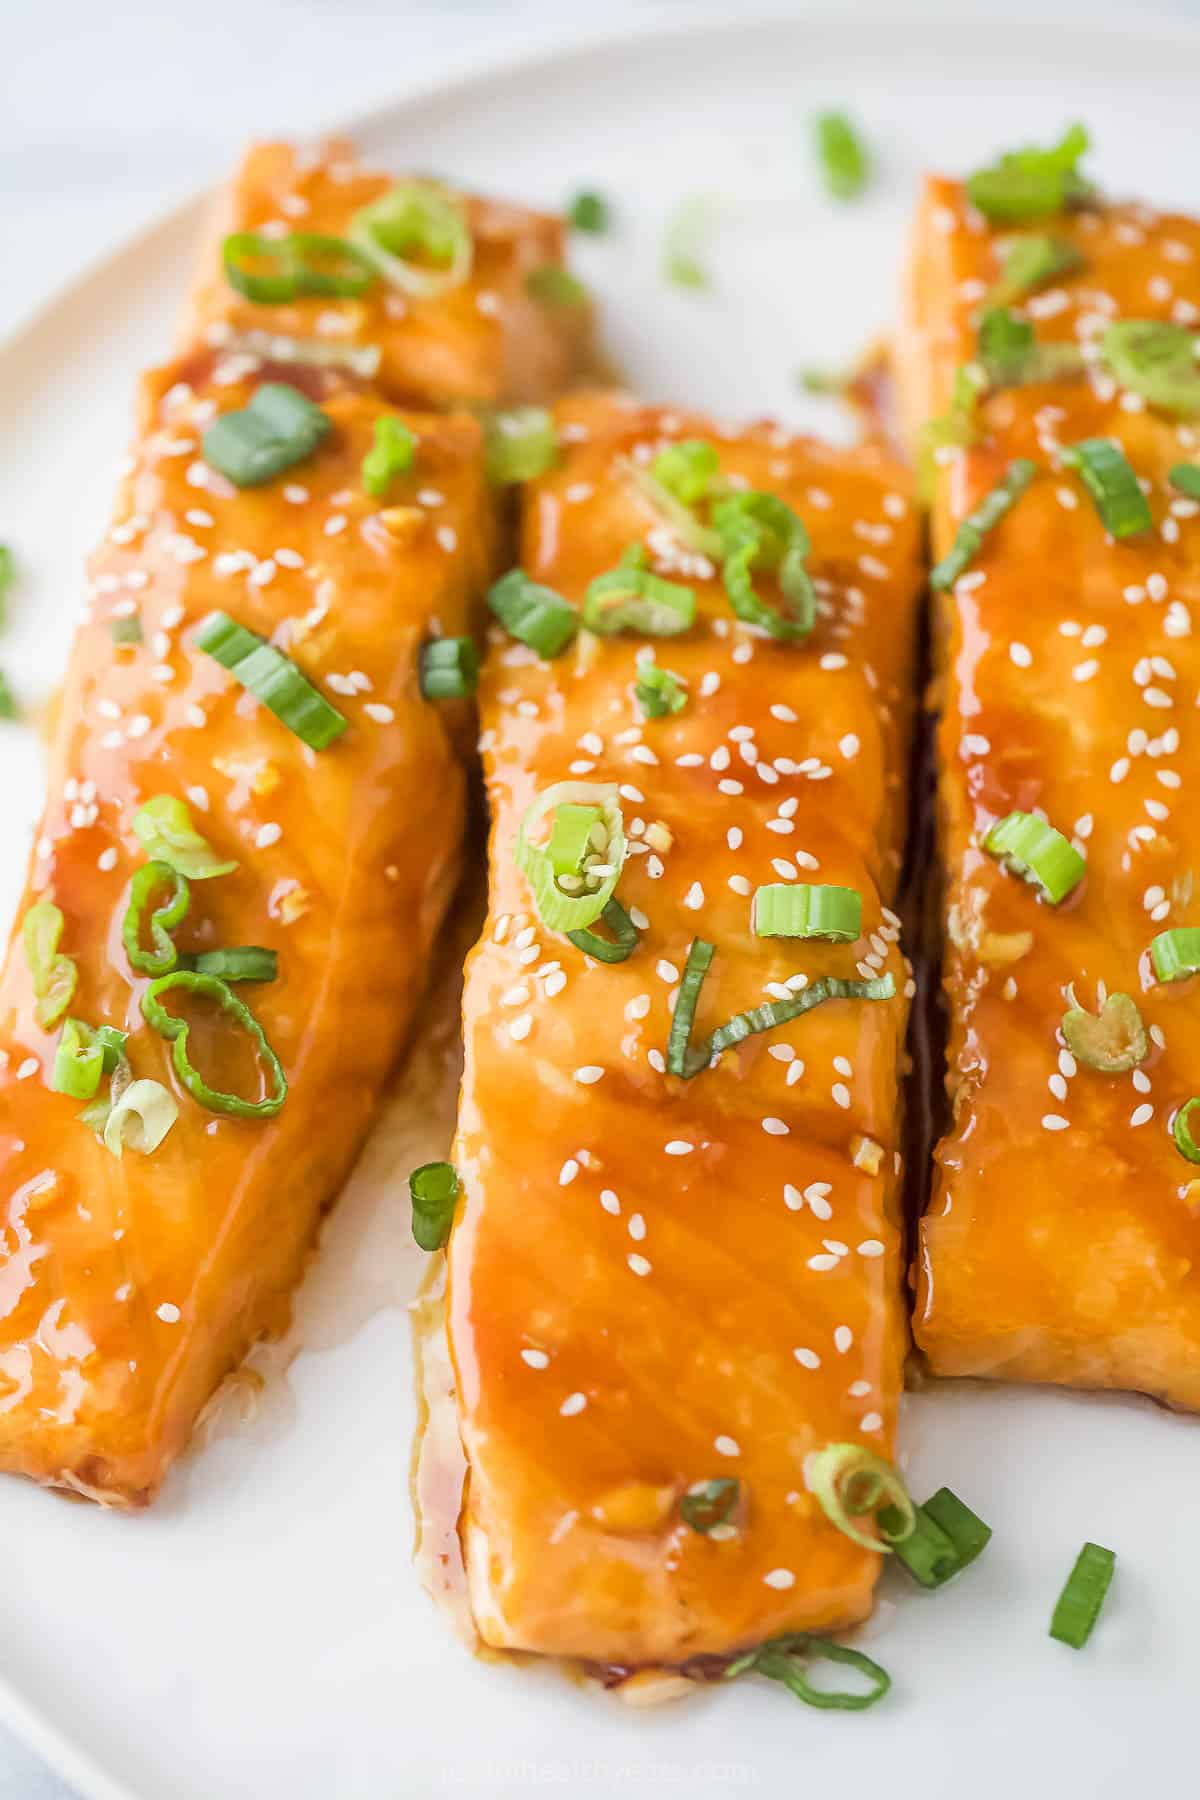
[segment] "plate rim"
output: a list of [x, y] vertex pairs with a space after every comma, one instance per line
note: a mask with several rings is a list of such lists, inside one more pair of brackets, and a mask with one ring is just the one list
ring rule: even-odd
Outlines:
[[[686, 35], [694, 51], [697, 38], [706, 39], [710, 55], [729, 37], [745, 38], [773, 30], [801, 35], [846, 24], [846, 9], [823, 3], [796, 9], [756, 5], [750, 13], [731, 20], [727, 8], [705, 4], [685, 17], [623, 20], [614, 26], [557, 36], [544, 43], [494, 44], [451, 53], [450, 64], [357, 111], [321, 121], [290, 134], [307, 137], [341, 136], [368, 139], [392, 126], [400, 115], [424, 107], [468, 103], [490, 87], [532, 75], [551, 79], [590, 58], [629, 46], [660, 50]], [[1135, 25], [1115, 11], [1096, 18], [1057, 16], [1049, 19], [1024, 3], [1014, 12], [965, 18], [956, 8], [924, 5], [903, 15], [879, 3], [855, 9], [855, 30], [903, 27], [912, 40], [929, 31], [982, 34], [1037, 25], [1040, 55], [1054, 59], [1073, 46], [1109, 57], [1123, 41], [1147, 49], [1200, 56], [1200, 17], [1140, 14]], [[112, 248], [88, 259], [0, 333], [0, 373], [36, 333], [53, 328], [54, 315], [132, 256], [148, 254], [156, 239], [180, 230], [193, 215], [200, 216], [214, 189], [205, 185], [162, 207]], [[0, 1667], [0, 1719], [48, 1768], [73, 1787], [81, 1800], [150, 1800], [123, 1780], [115, 1778]]]

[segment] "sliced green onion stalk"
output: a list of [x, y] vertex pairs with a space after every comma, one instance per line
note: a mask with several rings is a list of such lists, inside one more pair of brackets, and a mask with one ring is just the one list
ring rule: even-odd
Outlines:
[[1056, 1604], [1049, 1629], [1050, 1636], [1074, 1649], [1083, 1649], [1097, 1622], [1115, 1571], [1116, 1557], [1113, 1551], [1088, 1541], [1082, 1548]]
[[1068, 1050], [1085, 1066], [1101, 1073], [1110, 1074], [1127, 1072], [1140, 1065], [1149, 1053], [1150, 1041], [1137, 1005], [1126, 993], [1110, 993], [1097, 1015], [1075, 1005], [1064, 1014], [1061, 1029]]
[[712, 194], [694, 194], [684, 198], [669, 218], [664, 235], [662, 264], [664, 277], [674, 286], [699, 290], [707, 289], [712, 285], [705, 258], [718, 210], [717, 201]]
[[177, 1120], [179, 1111], [177, 1100], [162, 1083], [147, 1079], [131, 1081], [108, 1111], [102, 1130], [102, 1142], [116, 1158], [121, 1158], [126, 1147], [144, 1155], [152, 1154], [161, 1144]]
[[1200, 465], [1181, 463], [1173, 466], [1169, 471], [1168, 480], [1177, 491], [1189, 497], [1200, 499]]
[[367, 291], [377, 278], [372, 262], [352, 243], [340, 237], [297, 231], [278, 238], [251, 231], [241, 231], [225, 237], [222, 247], [222, 259], [227, 282], [238, 292], [256, 304], [283, 304], [309, 296], [358, 297]]
[[1088, 131], [1080, 124], [1072, 124], [1058, 144], [1048, 149], [1027, 148], [1003, 154], [996, 163], [970, 176], [965, 185], [971, 204], [992, 223], [1009, 224], [1045, 217], [1062, 211], [1088, 197], [1093, 190], [1078, 172], [1078, 163], [1090, 145]]
[[666, 1056], [666, 1072], [690, 1080], [709, 1067], [716, 1056], [753, 1035], [769, 1032], [832, 999], [886, 1000], [895, 996], [893, 976], [861, 981], [824, 976], [786, 1001], [771, 1001], [733, 1016], [696, 1047], [691, 1044], [693, 1021], [702, 986], [714, 956], [714, 946], [698, 938], [691, 944], [672, 1018]]
[[871, 173], [870, 157], [863, 138], [844, 111], [827, 111], [818, 114], [814, 122], [817, 155], [827, 191], [835, 200], [846, 201], [858, 197], [866, 187]]
[[77, 1018], [68, 1017], [64, 1023], [56, 1049], [50, 1085], [53, 1090], [77, 1099], [90, 1100], [96, 1095], [103, 1075], [113, 1073], [124, 1054], [128, 1034], [109, 1026], [94, 1028]]
[[66, 922], [62, 910], [48, 900], [34, 902], [26, 911], [22, 924], [22, 938], [26, 961], [30, 970], [35, 998], [34, 1014], [37, 1023], [45, 1030], [53, 1028], [65, 1015], [78, 983], [78, 972], [75, 961], [58, 950]]
[[710, 525], [702, 521], [692, 505], [686, 504], [655, 475], [655, 463], [648, 467], [624, 458], [621, 466], [631, 485], [658, 518], [673, 534], [684, 548], [713, 559], [719, 558], [722, 552], [722, 541], [718, 532]]
[[638, 930], [627, 911], [616, 899], [612, 897], [606, 904], [598, 920], [612, 933], [611, 937], [603, 937], [598, 932], [585, 928], [568, 931], [566, 935], [569, 941], [579, 949], [596, 960], [610, 965], [624, 962], [637, 949], [640, 939]]
[[1118, 541], [1151, 529], [1152, 519], [1149, 506], [1135, 474], [1120, 448], [1109, 439], [1094, 438], [1083, 441], [1063, 449], [1062, 460], [1065, 466], [1077, 469], [1107, 531]]
[[699, 1535], [706, 1535], [716, 1527], [730, 1521], [739, 1504], [741, 1483], [735, 1478], [713, 1478], [692, 1485], [680, 1499], [679, 1510], [683, 1522]]
[[568, 270], [556, 264], [548, 264], [528, 272], [526, 279], [526, 288], [530, 295], [541, 304], [557, 309], [577, 308], [588, 304], [589, 296], [586, 286]]
[[469, 637], [433, 639], [422, 646], [420, 657], [420, 690], [424, 698], [435, 701], [468, 698], [477, 690], [480, 668], [478, 652], [473, 639]]
[[361, 472], [364, 489], [374, 497], [384, 498], [395, 480], [412, 469], [416, 456], [419, 441], [415, 433], [401, 420], [391, 415], [383, 415], [375, 420], [373, 445], [362, 461]]
[[197, 647], [218, 662], [311, 749], [324, 750], [347, 730], [349, 722], [307, 678], [293, 661], [262, 637], [237, 623], [224, 611], [214, 611], [199, 625], [193, 640]]
[[417, 300], [433, 299], [462, 284], [471, 272], [474, 245], [462, 199], [438, 183], [406, 180], [354, 215], [349, 230], [350, 239], [390, 284]]
[[978, 332], [978, 353], [992, 389], [1021, 386], [1081, 374], [1086, 366], [1079, 346], [1068, 342], [1039, 344], [1032, 324], [1002, 307], [992, 307], [982, 315]]
[[1200, 1095], [1189, 1099], [1180, 1106], [1175, 1115], [1172, 1125], [1172, 1135], [1175, 1146], [1179, 1152], [1189, 1163], [1200, 1164], [1200, 1145], [1193, 1134], [1191, 1123], [1192, 1115], [1200, 1105]]
[[601, 235], [608, 231], [611, 223], [611, 214], [608, 202], [601, 194], [588, 190], [581, 190], [574, 195], [567, 209], [567, 218], [572, 228], [588, 234]]
[[939, 451], [969, 447], [979, 441], [984, 429], [979, 414], [979, 404], [987, 389], [987, 375], [980, 365], [974, 363], [960, 366], [955, 372], [950, 407], [946, 413], [928, 420], [921, 426], [918, 439], [918, 489], [922, 504], [929, 506], [933, 496]]
[[323, 410], [296, 388], [284, 383], [265, 383], [257, 389], [246, 408], [223, 413], [203, 433], [202, 450], [204, 460], [240, 488], [259, 487], [313, 454], [331, 429], [331, 422]]
[[[992, 1536], [991, 1528], [948, 1488], [942, 1487], [923, 1505], [915, 1507], [915, 1523], [911, 1535], [894, 1545], [896, 1558], [923, 1587], [934, 1590], [959, 1573], [980, 1555]], [[890, 1509], [879, 1515], [881, 1523], [893, 1529], [900, 1523], [900, 1516]]]
[[[190, 970], [178, 970], [152, 981], [141, 997], [141, 1010], [149, 1026], [171, 1044], [173, 1068], [180, 1083], [196, 1102], [212, 1112], [251, 1121], [275, 1116], [283, 1106], [289, 1088], [282, 1065], [253, 1012], [221, 977]], [[175, 990], [213, 1002], [228, 1019], [249, 1038], [270, 1079], [270, 1091], [260, 1100], [252, 1101], [212, 1087], [191, 1062], [189, 1051], [190, 1026], [187, 1021], [169, 1010], [162, 997]]]
[[19, 709], [6, 676], [0, 670], [0, 720], [12, 722], [19, 718]]
[[[884, 1698], [891, 1685], [891, 1678], [883, 1668], [864, 1653], [830, 1639], [808, 1634], [789, 1634], [768, 1642], [734, 1660], [724, 1672], [724, 1679], [732, 1679], [750, 1671], [784, 1684], [793, 1695], [809, 1706], [824, 1710], [863, 1711]], [[820, 1659], [852, 1667], [872, 1684], [866, 1691], [840, 1690], [812, 1686], [805, 1673], [812, 1662]]]
[[813, 366], [808, 366], [798, 371], [797, 379], [803, 391], [812, 395], [840, 399], [848, 396], [855, 383], [856, 373], [853, 368], [832, 369]]
[[561, 654], [575, 638], [579, 627], [579, 616], [573, 607], [552, 589], [533, 581], [520, 568], [515, 568], [493, 584], [487, 595], [487, 605], [512, 636], [536, 651], [542, 659], [550, 660]]
[[1200, 927], [1172, 928], [1155, 936], [1150, 945], [1151, 960], [1157, 980], [1166, 983], [1185, 978], [1200, 971]]
[[[537, 912], [549, 930], [567, 933], [587, 928], [600, 918], [614, 893], [625, 856], [623, 817], [615, 785], [570, 781], [551, 785], [531, 804], [522, 820], [513, 858], [528, 879]], [[563, 805], [594, 807], [599, 816], [591, 832], [591, 844], [576, 872], [558, 875], [547, 844], [532, 840], [540, 825]]]
[[526, 406], [491, 413], [486, 422], [485, 459], [487, 476], [496, 485], [511, 485], [536, 479], [556, 464], [559, 450], [557, 431], [551, 413], [543, 407]]
[[787, 937], [819, 939], [840, 943], [855, 942], [861, 934], [862, 898], [858, 890], [834, 885], [773, 883], [760, 886], [755, 892], [752, 902], [752, 921], [755, 934], [760, 937]]
[[[173, 934], [187, 914], [191, 902], [188, 879], [167, 861], [151, 860], [136, 872], [131, 883], [129, 902], [122, 923], [122, 940], [130, 966], [139, 972], [155, 976], [168, 973], [176, 967], [179, 960]], [[166, 890], [158, 907], [151, 908], [148, 919], [143, 919], [151, 899]], [[144, 936], [148, 932], [151, 947], [145, 947]]]
[[1157, 407], [1180, 417], [1192, 418], [1200, 414], [1200, 371], [1196, 359], [1197, 339], [1194, 333], [1178, 325], [1153, 320], [1119, 320], [1108, 327], [1100, 342], [1101, 353], [1117, 382]]
[[[809, 636], [816, 618], [815, 590], [805, 565], [810, 546], [808, 534], [799, 516], [775, 495], [752, 491], [733, 494], [717, 503], [711, 519], [721, 539], [723, 559], [722, 574], [727, 597], [737, 618], [759, 627], [780, 641], [795, 642]], [[753, 575], [759, 568], [776, 575], [781, 601], [779, 608], [767, 604], [755, 591]]]
[[1042, 234], [1029, 234], [1010, 240], [1002, 249], [1000, 275], [986, 297], [989, 307], [1008, 306], [1082, 268], [1085, 260], [1078, 249], [1069, 241]]
[[[843, 1442], [829, 1444], [806, 1459], [804, 1480], [832, 1524], [855, 1543], [869, 1550], [889, 1554], [894, 1546], [907, 1540], [915, 1530], [916, 1510], [903, 1480], [891, 1464], [863, 1445]], [[868, 1513], [874, 1516], [875, 1532], [866, 1532], [854, 1521]], [[887, 1513], [886, 1522], [880, 1515], [883, 1508]]]
[[930, 585], [936, 591], [947, 591], [970, 566], [982, 547], [986, 537], [1013, 507], [1032, 482], [1037, 472], [1037, 466], [1029, 459], [1019, 458], [1010, 463], [1005, 473], [977, 507], [965, 516], [959, 525], [950, 552], [931, 570]]
[[239, 866], [236, 860], [220, 858], [207, 839], [195, 829], [188, 806], [176, 797], [161, 795], [150, 800], [137, 811], [132, 822], [133, 830], [148, 859], [162, 863], [190, 881], [216, 878], [232, 872]]
[[[563, 802], [556, 807], [547, 850], [555, 876], [581, 874], [585, 859], [593, 849], [602, 848], [605, 835], [600, 806]], [[593, 845], [592, 834], [598, 827], [601, 835], [600, 845]]]
[[117, 647], [139, 646], [144, 640], [144, 632], [140, 614], [136, 612], [114, 618], [110, 622], [110, 634], [112, 643]]
[[657, 454], [649, 466], [651, 477], [671, 495], [685, 506], [692, 507], [711, 495], [719, 475], [719, 454], [715, 445], [705, 440], [693, 439], [672, 443]]
[[688, 699], [687, 685], [683, 678], [672, 671], [654, 664], [640, 665], [634, 689], [635, 696], [646, 720], [679, 713], [686, 707]]
[[16, 580], [17, 564], [11, 547], [0, 541], [0, 627], [6, 622], [8, 599]]
[[1086, 860], [1063, 835], [1036, 815], [1013, 810], [989, 829], [983, 841], [984, 849], [1029, 883], [1040, 887], [1045, 898], [1053, 905], [1059, 904], [1081, 881], [1086, 871]]
[[421, 1249], [431, 1253], [443, 1247], [449, 1236], [460, 1187], [459, 1177], [453, 1165], [447, 1162], [435, 1162], [418, 1167], [408, 1176], [412, 1210], [412, 1236]]
[[278, 956], [274, 950], [258, 946], [237, 946], [193, 954], [184, 959], [187, 968], [201, 974], [217, 977], [227, 982], [271, 982], [278, 978]]
[[600, 636], [628, 632], [653, 638], [677, 636], [689, 630], [695, 622], [696, 602], [694, 590], [656, 575], [646, 567], [647, 555], [640, 543], [625, 551], [617, 567], [593, 579], [586, 590], [582, 613], [583, 625]]

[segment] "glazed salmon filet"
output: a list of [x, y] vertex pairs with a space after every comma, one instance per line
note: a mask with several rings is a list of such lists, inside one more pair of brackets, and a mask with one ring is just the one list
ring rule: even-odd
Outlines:
[[[997, 392], [983, 403], [984, 436], [974, 448], [942, 452], [934, 515], [934, 552], [946, 553], [958, 523], [1017, 455], [1034, 459], [1041, 472], [940, 605], [941, 722], [938, 742], [953, 1123], [938, 1152], [935, 1190], [921, 1232], [915, 1335], [935, 1372], [1144, 1390], [1183, 1407], [1200, 1407], [1200, 1188], [1172, 1141], [1171, 1116], [1200, 1086], [1200, 1017], [1195, 979], [1156, 985], [1147, 950], [1157, 931], [1199, 922], [1200, 825], [1188, 797], [1200, 776], [1200, 650], [1193, 626], [1200, 588], [1198, 507], [1168, 487], [1167, 470], [1197, 456], [1198, 431], [1126, 394], [1095, 363], [1093, 376]], [[1037, 323], [1038, 339], [1091, 341], [1117, 316], [1195, 324], [1200, 317], [1200, 224], [1135, 205], [1081, 210], [1031, 228], [1074, 243], [1084, 264], [1018, 309]], [[955, 368], [973, 357], [978, 304], [999, 273], [998, 233], [985, 229], [955, 182], [929, 182], [916, 226], [899, 351], [910, 425], [947, 408]], [[979, 847], [989, 825], [1012, 809], [1039, 810], [1087, 855], [1086, 881], [1056, 910]], [[1106, 992], [1130, 994], [1151, 1034], [1150, 1056], [1130, 1074], [1106, 1075], [1075, 1063], [1060, 1033], [1068, 987], [1092, 1011]], [[1095, 436], [1116, 439], [1148, 493], [1153, 530], [1113, 543], [1077, 475], [1061, 465], [1061, 447]]]
[[553, 399], [567, 386], [587, 345], [591, 311], [582, 290], [539, 298], [538, 273], [560, 271], [565, 259], [562, 219], [502, 201], [458, 195], [473, 241], [472, 263], [463, 282], [428, 297], [414, 297], [379, 279], [359, 297], [316, 296], [273, 305], [249, 300], [228, 283], [222, 262], [221, 247], [228, 234], [301, 232], [345, 238], [356, 213], [385, 196], [397, 183], [396, 175], [360, 164], [349, 142], [337, 138], [310, 150], [279, 141], [253, 146], [215, 204], [182, 339], [185, 349], [196, 343], [289, 361], [299, 341], [307, 358], [322, 357], [366, 377], [397, 402], [435, 409], [471, 404], [500, 406]]
[[[149, 1500], [209, 1394], [258, 1334], [280, 1326], [322, 1210], [345, 1178], [421, 999], [427, 960], [459, 873], [466, 775], [452, 735], [466, 709], [429, 705], [418, 691], [418, 650], [428, 634], [467, 632], [491, 567], [494, 511], [475, 420], [402, 414], [418, 441], [416, 463], [385, 502], [363, 492], [360, 470], [385, 404], [348, 390], [324, 398], [332, 429], [317, 452], [266, 488], [239, 490], [199, 458], [199, 435], [216, 414], [247, 405], [259, 378], [215, 379], [195, 360], [149, 376], [142, 390], [142, 427], [106, 542], [95, 557], [51, 751], [48, 799], [0, 986], [0, 1189], [5, 1229], [0, 1289], [0, 1466], [119, 1505]], [[137, 808], [158, 795], [178, 798], [233, 873], [193, 883], [181, 950], [259, 943], [278, 951], [278, 980], [240, 987], [288, 1074], [289, 1096], [276, 1118], [244, 1122], [203, 1109], [175, 1080], [168, 1043], [145, 1024], [138, 1004], [149, 980], [129, 967], [120, 937], [133, 872], [147, 860], [131, 826]], [[66, 917], [61, 948], [79, 968], [70, 1014], [127, 1031], [133, 1075], [165, 1083], [178, 1098], [179, 1119], [153, 1154], [113, 1156], [78, 1117], [82, 1103], [49, 1089], [58, 1029], [40, 1029], [19, 929], [25, 908], [49, 898]], [[349, 730], [317, 754], [192, 642], [196, 625], [215, 608], [282, 647], [349, 720]], [[195, 1056], [216, 1087], [233, 1085], [219, 1030]], [[137, 613], [143, 642], [115, 647], [112, 625]], [[410, 503], [422, 482], [441, 495], [436, 514]]]
[[[624, 1665], [684, 1661], [803, 1627], [841, 1627], [866, 1615], [880, 1562], [829, 1524], [804, 1486], [806, 1455], [831, 1440], [860, 1441], [886, 1456], [892, 1447], [905, 1334], [901, 1292], [899, 1071], [906, 1016], [906, 970], [892, 911], [903, 840], [920, 544], [905, 473], [873, 449], [841, 453], [765, 426], [727, 435], [705, 420], [592, 395], [559, 406], [563, 461], [525, 494], [522, 565], [572, 602], [633, 543], [648, 542], [659, 570], [697, 590], [697, 627], [656, 645], [658, 660], [688, 682], [688, 707], [673, 717], [644, 720], [633, 698], [639, 638], [581, 636], [553, 663], [494, 630], [481, 687], [483, 746], [492, 817], [489, 919], [467, 968], [466, 1064], [455, 1158], [465, 1192], [449, 1245], [449, 1324], [469, 1476], [461, 1528], [476, 1621], [487, 1643]], [[782, 496], [810, 525], [821, 612], [807, 642], [783, 646], [736, 622], [712, 564], [682, 554], [630, 480], [628, 467], [671, 440], [701, 437], [717, 445], [723, 473]], [[535, 795], [561, 779], [617, 782], [631, 847], [617, 895], [642, 928], [639, 948], [621, 965], [600, 965], [542, 925], [512, 854], [518, 824]], [[695, 1019], [698, 1033], [808, 977], [892, 973], [893, 1000], [831, 1002], [725, 1056], [690, 1082], [664, 1075], [663, 1055], [680, 974], [695, 936], [717, 948]], [[760, 883], [800, 879], [850, 885], [862, 892], [864, 941], [843, 946], [751, 936], [750, 894]], [[683, 1524], [678, 1503], [690, 1484], [725, 1476], [743, 1484], [737, 1524], [707, 1537]]]

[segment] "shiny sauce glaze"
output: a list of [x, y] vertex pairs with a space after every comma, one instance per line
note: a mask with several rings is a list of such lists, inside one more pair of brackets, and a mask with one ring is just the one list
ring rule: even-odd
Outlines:
[[[893, 901], [904, 843], [920, 544], [907, 474], [876, 447], [842, 453], [763, 424], [740, 433], [610, 396], [583, 396], [558, 407], [562, 463], [526, 490], [521, 561], [529, 574], [573, 601], [632, 544], [646, 544], [656, 570], [696, 590], [696, 626], [651, 648], [688, 686], [684, 711], [646, 720], [633, 697], [641, 638], [582, 634], [555, 662], [493, 630], [481, 686], [482, 743], [492, 816], [489, 919], [466, 972], [464, 1081], [455, 1158], [465, 1190], [449, 1246], [449, 1326], [468, 1476], [461, 1530], [475, 1622], [489, 1645], [577, 1657], [619, 1671], [719, 1655], [789, 1629], [845, 1626], [866, 1614], [880, 1562], [829, 1524], [804, 1484], [806, 1455], [835, 1439], [891, 1453], [906, 1334], [902, 1302], [900, 1066], [909, 986]], [[734, 620], [716, 567], [682, 548], [628, 474], [668, 442], [694, 437], [716, 445], [725, 477], [782, 496], [809, 525], [820, 612], [807, 641], [783, 645]], [[630, 846], [617, 893], [641, 930], [638, 948], [620, 965], [600, 965], [542, 924], [512, 853], [519, 821], [537, 794], [562, 779], [617, 783]], [[825, 974], [895, 976], [892, 1000], [831, 1002], [741, 1046], [689, 1082], [665, 1074], [663, 1054], [688, 945], [701, 936], [717, 951], [696, 1015], [696, 1032]], [[863, 939], [840, 945], [752, 936], [750, 898], [758, 884], [800, 880], [850, 885], [863, 895]], [[691, 1484], [727, 1476], [740, 1482], [736, 1514], [709, 1536], [684, 1524], [679, 1502]]]
[[[1016, 305], [1044, 343], [1079, 343], [1089, 352], [1086, 374], [993, 392], [982, 402], [978, 443], [940, 451], [933, 522], [935, 555], [945, 555], [958, 524], [1018, 455], [1038, 464], [1036, 478], [940, 604], [937, 638], [941, 711], [938, 751], [952, 1125], [938, 1152], [935, 1190], [921, 1233], [915, 1334], [935, 1372], [1143, 1390], [1180, 1406], [1200, 1407], [1200, 1182], [1171, 1139], [1173, 1114], [1200, 1086], [1200, 983], [1157, 983], [1147, 951], [1156, 932], [1200, 922], [1200, 826], [1189, 797], [1200, 774], [1199, 509], [1167, 483], [1169, 468], [1200, 456], [1200, 431], [1121, 388], [1096, 353], [1102, 331], [1117, 318], [1200, 323], [1200, 224], [1138, 206], [1097, 205], [1028, 227], [1074, 244], [1082, 266]], [[1015, 228], [989, 230], [954, 181], [932, 180], [921, 203], [906, 290], [899, 362], [911, 431], [949, 406], [955, 369], [974, 357], [978, 316]], [[1012, 810], [1039, 811], [1087, 857], [1086, 879], [1056, 909], [980, 847], [989, 826]], [[1062, 448], [1093, 436], [1116, 440], [1148, 496], [1152, 529], [1114, 543], [1076, 473], [1062, 463]], [[1080, 1063], [1065, 1044], [1061, 1021], [1073, 998], [1092, 1012], [1112, 992], [1131, 996], [1149, 1033], [1148, 1055], [1130, 1072], [1103, 1073]]]

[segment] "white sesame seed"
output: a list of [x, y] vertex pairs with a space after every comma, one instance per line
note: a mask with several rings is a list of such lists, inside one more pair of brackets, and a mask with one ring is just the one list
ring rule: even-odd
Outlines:
[[1058, 1114], [1048, 1113], [1041, 1118], [1042, 1127], [1048, 1131], [1058, 1131], [1068, 1129], [1069, 1121], [1064, 1117]]
[[835, 1255], [821, 1253], [808, 1259], [806, 1266], [816, 1272], [829, 1272], [837, 1267], [840, 1259]]
[[667, 1142], [664, 1147], [665, 1154], [673, 1156], [684, 1156], [692, 1153], [697, 1146], [686, 1140], [675, 1139]]
[[561, 1415], [565, 1417], [575, 1416], [583, 1411], [587, 1404], [587, 1398], [582, 1392], [576, 1391], [568, 1396], [562, 1403], [559, 1409]]
[[714, 1447], [720, 1455], [728, 1457], [735, 1457], [740, 1455], [740, 1447], [735, 1439], [731, 1436], [722, 1433], [714, 1441]]
[[585, 1085], [592, 1085], [601, 1080], [605, 1072], [602, 1066], [595, 1065], [588, 1065], [575, 1069], [574, 1078], [576, 1082]]
[[103, 851], [97, 860], [97, 868], [103, 872], [109, 872], [117, 866], [118, 854], [116, 848], [110, 847]]
[[767, 1116], [762, 1121], [762, 1128], [767, 1134], [775, 1136], [789, 1135], [790, 1127], [782, 1120], [773, 1116]]
[[255, 834], [255, 843], [257, 848], [264, 848], [272, 846], [282, 838], [282, 827], [278, 823], [268, 822], [261, 826]]
[[677, 966], [665, 959], [660, 959], [656, 965], [656, 974], [663, 981], [669, 984], [677, 983], [680, 979], [680, 972]]
[[838, 1108], [849, 1109], [851, 1102], [851, 1097], [848, 1089], [844, 1083], [839, 1082], [834, 1084], [831, 1090], [831, 1095]]
[[644, 1277], [651, 1273], [652, 1266], [649, 1260], [639, 1253], [634, 1252], [627, 1256], [627, 1264], [631, 1271], [639, 1276]]
[[821, 1360], [818, 1354], [810, 1348], [802, 1347], [796, 1347], [793, 1351], [794, 1357], [803, 1367], [815, 1370], [821, 1366]]
[[1143, 1103], [1136, 1107], [1130, 1117], [1130, 1125], [1136, 1127], [1147, 1123], [1154, 1117], [1154, 1106], [1148, 1103]]
[[860, 1430], [864, 1432], [873, 1432], [881, 1429], [883, 1423], [881, 1415], [877, 1412], [869, 1412], [860, 1420]]
[[1021, 642], [1015, 641], [1009, 644], [1009, 656], [1014, 665], [1021, 668], [1029, 668], [1033, 660], [1032, 653], [1028, 646]]
[[602, 1190], [599, 1197], [601, 1204], [605, 1211], [614, 1216], [620, 1216], [620, 1205], [619, 1198], [613, 1190], [607, 1188]]
[[704, 906], [705, 900], [704, 890], [699, 881], [694, 881], [683, 900], [684, 906], [692, 910], [699, 910]]
[[839, 1354], [845, 1354], [853, 1346], [853, 1333], [849, 1327], [844, 1325], [839, 1325], [834, 1332], [834, 1344]]
[[781, 1567], [772, 1570], [763, 1576], [763, 1582], [771, 1588], [781, 1590], [789, 1589], [795, 1584], [795, 1576], [792, 1571]]
[[573, 1182], [579, 1172], [580, 1164], [578, 1160], [572, 1157], [567, 1159], [562, 1165], [559, 1172], [559, 1186], [565, 1186]]
[[549, 1365], [550, 1359], [546, 1352], [532, 1348], [523, 1348], [520, 1353], [522, 1360], [531, 1368], [537, 1370], [545, 1370]]
[[156, 1309], [156, 1316], [165, 1323], [174, 1323], [179, 1321], [181, 1317], [181, 1310], [176, 1304], [163, 1302]]
[[508, 1028], [510, 1037], [514, 1041], [522, 1041], [528, 1037], [532, 1028], [532, 1017], [529, 1013], [525, 1013], [512, 1021]]
[[879, 1239], [867, 1239], [857, 1245], [857, 1253], [866, 1258], [877, 1258], [885, 1255], [885, 1245]]

